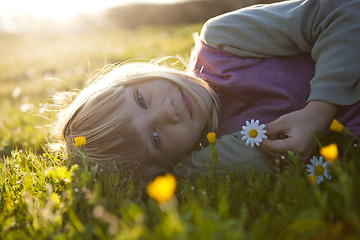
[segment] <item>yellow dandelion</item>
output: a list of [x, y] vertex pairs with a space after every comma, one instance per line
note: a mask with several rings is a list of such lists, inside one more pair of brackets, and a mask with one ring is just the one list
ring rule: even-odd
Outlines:
[[338, 158], [338, 148], [336, 144], [334, 143], [331, 144], [326, 146], [325, 146], [320, 149], [320, 153], [324, 158], [326, 160], [332, 163], [336, 162]]
[[344, 129], [344, 127], [338, 120], [334, 119], [333, 119], [330, 125], [330, 129], [333, 131], [340, 133], [343, 133]]
[[207, 134], [207, 138], [210, 144], [215, 144], [216, 142], [216, 133], [214, 132], [210, 132]]
[[215, 146], [216, 142], [216, 133], [214, 132], [210, 132], [207, 134], [207, 138], [210, 144], [210, 149], [213, 160], [216, 162], [218, 161], [218, 152], [216, 144]]
[[81, 136], [79, 137], [75, 137], [74, 139], [75, 143], [72, 144], [76, 147], [79, 147], [85, 145], [86, 145], [86, 140], [85, 136]]
[[148, 186], [147, 187], [147, 194], [153, 199], [159, 203], [164, 203], [171, 199], [175, 192], [177, 183], [175, 177], [171, 174], [167, 174], [165, 175], [156, 177], [154, 181], [150, 182]]

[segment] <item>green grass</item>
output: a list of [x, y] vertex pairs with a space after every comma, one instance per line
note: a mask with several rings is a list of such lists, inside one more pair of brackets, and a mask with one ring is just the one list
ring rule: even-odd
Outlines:
[[[129, 59], [148, 59], [178, 54], [187, 59], [192, 45], [192, 32], [200, 30], [201, 24], [181, 27], [159, 28], [145, 28], [134, 31], [117, 31], [111, 30], [76, 35], [36, 36], [9, 36], [0, 38], [0, 82], [2, 86], [0, 97], [0, 179], [0, 239], [356, 239], [360, 238], [359, 206], [360, 196], [360, 147], [347, 138], [335, 132], [320, 139], [321, 144], [338, 143], [341, 159], [331, 169], [332, 180], [326, 180], [319, 185], [311, 183], [308, 179], [304, 164], [296, 156], [290, 155], [282, 173], [269, 175], [256, 173], [250, 170], [243, 173], [214, 174], [213, 170], [204, 175], [179, 177], [175, 198], [163, 209], [146, 195], [146, 183], [135, 182], [130, 178], [106, 172], [95, 166], [74, 166], [61, 150], [50, 153], [47, 146], [49, 136], [46, 125], [51, 123], [56, 113], [45, 111], [42, 104], [54, 101], [47, 97], [55, 92], [82, 87], [91, 72], [107, 63], [112, 63]], [[20, 107], [26, 103], [34, 104], [32, 110], [21, 112]], [[20, 96], [11, 97], [16, 86], [22, 89]], [[63, 81], [43, 80], [49, 78]]]

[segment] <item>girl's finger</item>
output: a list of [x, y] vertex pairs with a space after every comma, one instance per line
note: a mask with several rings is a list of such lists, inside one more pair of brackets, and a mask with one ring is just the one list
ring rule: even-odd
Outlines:
[[260, 146], [260, 148], [264, 150], [264, 151], [277, 153], [282, 155], [282, 154], [287, 152], [290, 150], [291, 142], [289, 142], [289, 138], [284, 138], [286, 139], [278, 139], [274, 140], [266, 139], [263, 140]]
[[265, 125], [265, 130], [267, 130], [267, 134], [270, 138], [271, 139], [275, 138], [275, 139], [279, 138], [280, 134], [281, 134], [285, 133], [288, 129], [287, 126], [284, 121], [281, 120], [281, 118], [278, 119], [269, 123]]

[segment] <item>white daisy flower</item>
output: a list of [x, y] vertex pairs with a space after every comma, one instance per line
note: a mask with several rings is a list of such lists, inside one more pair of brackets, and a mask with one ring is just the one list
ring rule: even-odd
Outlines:
[[268, 131], [264, 130], [265, 124], [263, 124], [259, 125], [259, 120], [254, 121], [253, 118], [249, 124], [249, 121], [246, 121], [246, 126], [244, 126], [242, 127], [243, 131], [241, 131], [241, 134], [243, 134], [242, 140], [246, 140], [246, 145], [251, 145], [253, 148], [255, 143], [258, 147], [260, 144], [261, 141], [262, 143], [262, 139], [266, 139], [268, 137], [264, 134]]
[[309, 172], [309, 176], [313, 176], [312, 175], [316, 177], [316, 181], [318, 184], [324, 181], [324, 177], [326, 177], [329, 181], [332, 178], [328, 171], [329, 163], [325, 161], [324, 163], [323, 158], [324, 157], [320, 156], [319, 159], [314, 156], [310, 161], [313, 164], [306, 164], [307, 170]]

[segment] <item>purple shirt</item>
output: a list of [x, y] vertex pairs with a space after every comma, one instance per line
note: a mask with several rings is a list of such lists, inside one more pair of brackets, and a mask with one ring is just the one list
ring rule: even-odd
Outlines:
[[[198, 49], [194, 71], [195, 75], [209, 82], [211, 86], [219, 96], [221, 110], [219, 127], [217, 131], [218, 136], [239, 131], [247, 120], [255, 119], [259, 119], [261, 123], [268, 123], [287, 113], [301, 109], [305, 106], [310, 92], [310, 81], [314, 75], [315, 67], [315, 63], [309, 54], [305, 54], [289, 57], [253, 58], [237, 56], [225, 51], [209, 47], [201, 41], [201, 45]], [[347, 127], [355, 134], [360, 136], [360, 102], [353, 105], [341, 107], [336, 116], [337, 119]]]

